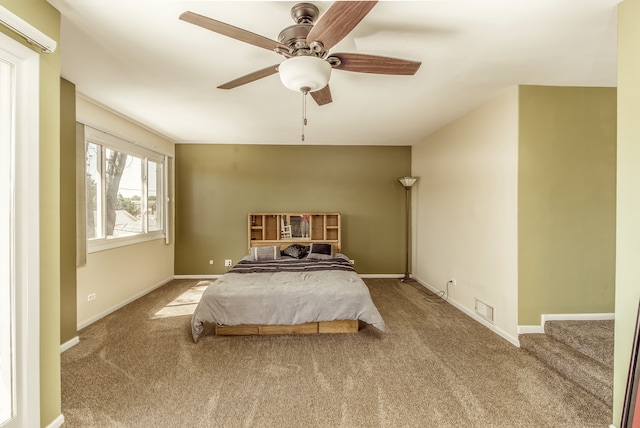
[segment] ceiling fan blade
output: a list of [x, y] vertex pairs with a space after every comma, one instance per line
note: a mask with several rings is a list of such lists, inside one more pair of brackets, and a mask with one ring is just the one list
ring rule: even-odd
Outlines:
[[320, 18], [308, 34], [306, 40], [308, 44], [317, 41], [323, 44], [324, 50], [328, 50], [345, 37], [369, 12], [376, 5], [377, 1], [336, 1]]
[[329, 56], [340, 58], [340, 64], [334, 67], [340, 70], [365, 73], [377, 74], [400, 75], [414, 75], [422, 64], [420, 62], [374, 55], [351, 53], [336, 53]]
[[328, 84], [322, 89], [317, 91], [311, 92], [310, 93], [313, 98], [319, 106], [321, 106], [332, 102], [331, 92]]
[[188, 11], [186, 11], [180, 15], [179, 19], [237, 40], [257, 46], [272, 51], [277, 47], [281, 47], [281, 44], [273, 40], [237, 27]]
[[231, 89], [260, 79], [269, 76], [278, 72], [279, 63], [254, 72], [231, 81], [219, 86], [218, 85], [218, 89]]

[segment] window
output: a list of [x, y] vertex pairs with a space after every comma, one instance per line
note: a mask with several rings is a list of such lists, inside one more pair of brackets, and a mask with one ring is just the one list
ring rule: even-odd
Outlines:
[[89, 127], [85, 127], [86, 193], [86, 235], [90, 252], [151, 239], [158, 239], [164, 237], [165, 231], [165, 156], [135, 144]]

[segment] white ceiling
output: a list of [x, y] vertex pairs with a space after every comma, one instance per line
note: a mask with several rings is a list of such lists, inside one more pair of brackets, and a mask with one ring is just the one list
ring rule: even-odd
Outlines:
[[[293, 24], [289, 11], [296, 2], [278, 1], [82, 0], [49, 0], [62, 14], [61, 42], [62, 76], [75, 84], [78, 92], [177, 142], [263, 144], [411, 145], [514, 84], [582, 86], [616, 86], [616, 6], [620, 0], [491, 0], [381, 1], [346, 38], [330, 51], [376, 54], [423, 62], [415, 76], [384, 76], [334, 70], [330, 81], [333, 103], [320, 107], [308, 96], [305, 142], [301, 144], [302, 95], [284, 88], [276, 74], [228, 91], [215, 88], [221, 84], [284, 60], [280, 55], [212, 32], [177, 19], [182, 12], [189, 10], [276, 40], [281, 29]], [[332, 2], [314, 2], [323, 13]]]

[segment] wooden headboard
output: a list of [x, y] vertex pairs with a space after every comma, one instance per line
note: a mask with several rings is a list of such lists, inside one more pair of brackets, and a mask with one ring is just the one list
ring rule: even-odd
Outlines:
[[260, 212], [248, 214], [248, 248], [260, 246], [280, 245], [281, 250], [294, 243], [308, 245], [313, 242], [333, 244], [334, 252], [341, 252], [341, 227], [340, 214], [335, 212]]

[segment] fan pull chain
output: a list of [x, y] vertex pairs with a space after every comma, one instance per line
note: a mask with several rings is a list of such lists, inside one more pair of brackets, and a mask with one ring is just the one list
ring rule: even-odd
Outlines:
[[301, 91], [303, 95], [302, 104], [302, 130], [301, 141], [303, 141], [304, 143], [305, 137], [304, 133], [305, 129], [306, 124], [307, 126], [306, 107], [306, 97], [308, 93], [309, 88], [305, 87], [301, 87]]

